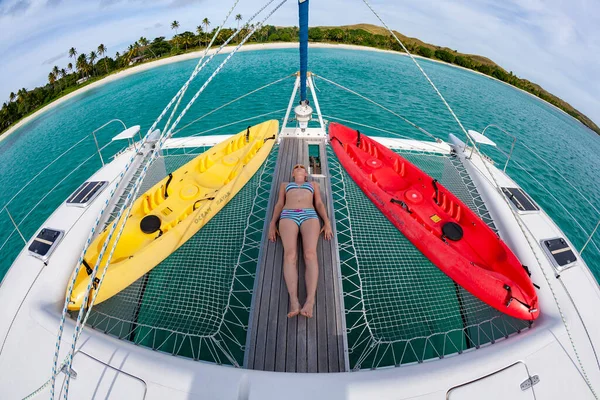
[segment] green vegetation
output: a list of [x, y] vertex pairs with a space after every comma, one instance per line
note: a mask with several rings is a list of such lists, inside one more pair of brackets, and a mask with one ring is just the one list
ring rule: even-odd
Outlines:
[[[169, 41], [164, 37], [158, 37], [150, 42], [143, 36], [121, 53], [117, 52], [114, 58], [107, 56], [107, 48], [102, 43], [88, 54], [79, 52], [73, 46], [69, 51], [69, 57], [76, 63], [69, 62], [65, 68], [53, 67], [48, 76], [48, 84], [29, 91], [23, 88], [14, 93], [10, 93], [8, 101], [4, 103], [0, 111], [0, 134], [17, 122], [53, 101], [81, 87], [101, 79], [108, 75], [125, 69], [142, 62], [147, 62], [204, 48], [209, 43], [217, 28], [209, 32], [210, 21], [205, 17], [196, 28], [195, 33], [188, 31], [177, 33], [180, 26], [179, 21], [173, 21], [170, 25], [176, 34]], [[563, 110], [600, 135], [600, 128], [592, 121], [569, 104], [528, 80], [522, 79], [503, 69], [492, 61], [481, 56], [460, 53], [455, 50], [432, 45], [415, 38], [410, 38], [395, 32], [411, 53], [453, 64], [483, 73], [531, 93]], [[403, 52], [401, 47], [386, 29], [372, 25], [363, 24], [359, 25], [336, 27], [314, 27], [309, 29], [309, 41], [316, 42], [341, 43], [358, 45]], [[267, 25], [258, 29], [249, 42], [259, 43], [274, 42], [290, 42], [298, 40], [298, 27], [278, 27]], [[224, 28], [215, 40], [215, 45], [222, 45], [235, 30], [231, 28]], [[243, 26], [237, 39], [238, 43], [254, 26]], [[243, 17], [238, 14], [235, 18], [238, 30]]]
[[[428, 58], [434, 59], [453, 64], [479, 72], [505, 82], [530, 93], [563, 110], [600, 135], [600, 128], [589, 118], [568, 103], [548, 92], [538, 85], [527, 80], [518, 77], [511, 72], [508, 72], [487, 58], [476, 55], [464, 54], [454, 50], [429, 44], [415, 38], [409, 38], [395, 31], [398, 37], [405, 45], [409, 52]], [[315, 41], [352, 44], [373, 47], [388, 50], [403, 52], [401, 47], [385, 28], [367, 24], [336, 27], [326, 27], [310, 28], [309, 33], [309, 39]]]

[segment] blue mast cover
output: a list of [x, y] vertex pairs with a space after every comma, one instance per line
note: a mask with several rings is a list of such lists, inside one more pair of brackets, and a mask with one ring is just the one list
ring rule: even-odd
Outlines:
[[300, 90], [301, 102], [304, 102], [307, 98], [307, 80], [308, 58], [308, 41], [309, 7], [309, 0], [299, 0], [299, 29], [300, 51]]

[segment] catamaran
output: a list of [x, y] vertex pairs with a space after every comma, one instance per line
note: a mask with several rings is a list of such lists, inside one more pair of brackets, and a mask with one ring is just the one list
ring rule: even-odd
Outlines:
[[[0, 398], [228, 399], [565, 399], [598, 399], [600, 368], [596, 347], [600, 346], [600, 289], [585, 260], [554, 221], [506, 172], [517, 140], [502, 128], [491, 125], [480, 133], [464, 126], [433, 82], [367, 0], [363, 0], [413, 61], [465, 135], [441, 138], [363, 94], [308, 69], [308, 0], [299, 0], [300, 70], [219, 107], [223, 108], [277, 83], [293, 80], [290, 99], [281, 122], [261, 115], [239, 121], [250, 125], [239, 134], [174, 137], [184, 115], [241, 46], [287, 1], [270, 0], [247, 22], [248, 32], [180, 111], [179, 107], [193, 80], [242, 32], [238, 29], [221, 47], [209, 53], [220, 27], [187, 81], [143, 136], [138, 125], [123, 129], [112, 141], [127, 144], [108, 161], [99, 146], [96, 152], [103, 164], [54, 210], [31, 238], [26, 238], [6, 206], [1, 210], [12, 220], [11, 235], [23, 239], [23, 247], [0, 285]], [[282, 243], [267, 241], [268, 226], [281, 182], [288, 181], [293, 164], [308, 165], [310, 180], [318, 182], [334, 229], [333, 241], [318, 240], [319, 278], [314, 318], [287, 318], [288, 298], [282, 274]], [[419, 139], [398, 135], [391, 126], [371, 126], [368, 120], [356, 122], [322, 114], [315, 84], [317, 80], [392, 114], [415, 129]], [[512, 144], [508, 153], [486, 133], [495, 131]], [[302, 299], [304, 264], [301, 256], [298, 262]], [[70, 149], [52, 163], [68, 161]], [[579, 190], [565, 179], [565, 187], [580, 195]], [[503, 165], [488, 154], [503, 154]], [[385, 132], [385, 138], [360, 132]], [[98, 145], [95, 134], [115, 119], [88, 136]], [[221, 28], [238, 5], [236, 0]]]

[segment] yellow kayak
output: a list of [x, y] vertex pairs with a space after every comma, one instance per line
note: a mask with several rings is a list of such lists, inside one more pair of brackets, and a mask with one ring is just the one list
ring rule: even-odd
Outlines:
[[[109, 299], [133, 283], [169, 256], [195, 234], [231, 200], [255, 174], [267, 158], [275, 142], [279, 128], [279, 121], [271, 120], [250, 128], [216, 145], [163, 179], [134, 202], [130, 216], [126, 223], [96, 300], [97, 304]], [[84, 262], [77, 277], [68, 308], [72, 310], [79, 309], [88, 286], [89, 274], [96, 263], [103, 244], [111, 227], [107, 227], [91, 244], [84, 258]], [[118, 231], [115, 231], [99, 268], [98, 279], [103, 268]]]

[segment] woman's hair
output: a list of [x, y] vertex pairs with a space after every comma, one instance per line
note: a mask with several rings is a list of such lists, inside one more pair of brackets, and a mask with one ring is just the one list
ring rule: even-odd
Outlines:
[[304, 169], [307, 173], [306, 178], [305, 176], [305, 181], [308, 182], [308, 171], [304, 165], [302, 164], [296, 164], [293, 168], [292, 174], [292, 178], [293, 178], [293, 174], [296, 169], [300, 168]]

